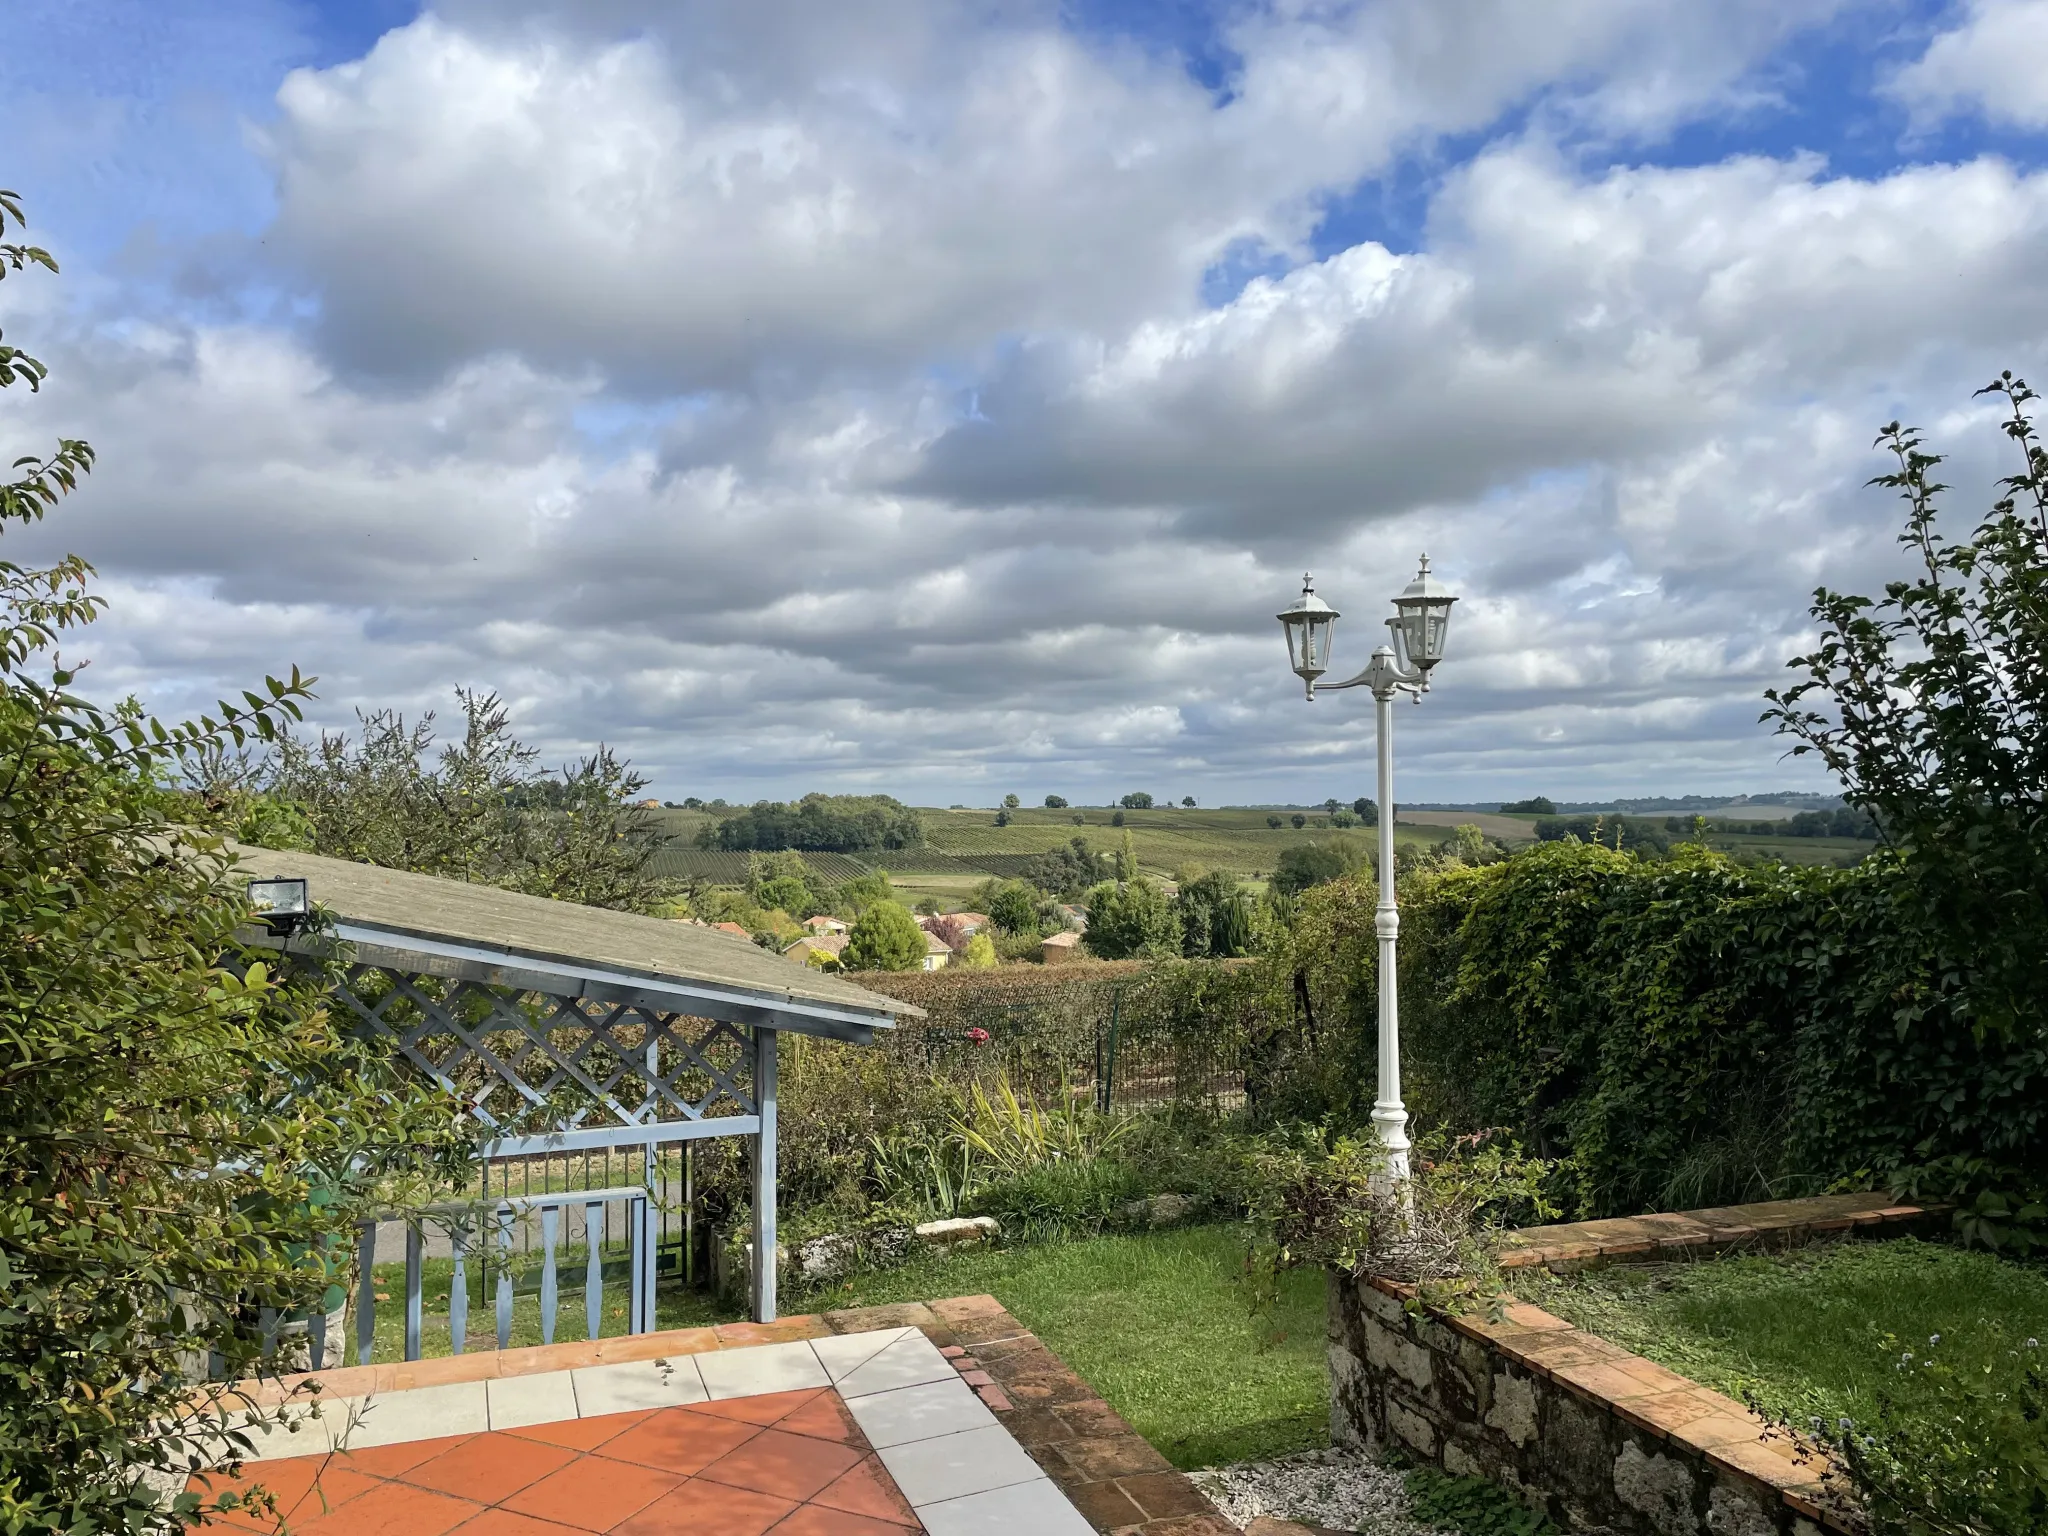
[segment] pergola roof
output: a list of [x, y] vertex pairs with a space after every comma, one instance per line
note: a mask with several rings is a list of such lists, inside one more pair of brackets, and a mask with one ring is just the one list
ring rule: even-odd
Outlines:
[[239, 870], [252, 878], [304, 878], [310, 900], [366, 964], [648, 1008], [868, 1044], [875, 1028], [892, 1027], [897, 1017], [921, 1011], [708, 927], [547, 899], [459, 881], [307, 854], [233, 845]]

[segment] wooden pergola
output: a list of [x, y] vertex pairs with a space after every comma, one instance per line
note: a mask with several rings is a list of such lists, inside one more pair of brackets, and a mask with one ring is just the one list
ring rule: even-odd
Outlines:
[[[655, 1148], [705, 1137], [747, 1137], [752, 1150], [752, 1312], [758, 1322], [776, 1315], [776, 1042], [784, 1031], [866, 1046], [913, 1008], [709, 927], [577, 905], [458, 881], [298, 853], [237, 846], [238, 870], [251, 879], [303, 879], [320, 921], [302, 934], [256, 940], [289, 952], [327, 953], [338, 940], [348, 969], [337, 1000], [431, 1081], [459, 1095], [490, 1136], [480, 1151], [486, 1160], [605, 1148]], [[636, 1242], [634, 1332], [652, 1327], [653, 1239]], [[408, 1346], [417, 1342], [417, 1295], [409, 1297]], [[509, 1327], [510, 1289], [501, 1294], [500, 1335]], [[647, 1221], [647, 1191], [640, 1194], [638, 1220]], [[358, 1317], [365, 1350], [370, 1321]]]

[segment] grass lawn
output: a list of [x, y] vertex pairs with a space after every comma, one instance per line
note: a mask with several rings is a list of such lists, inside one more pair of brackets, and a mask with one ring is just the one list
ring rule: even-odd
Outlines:
[[1252, 1320], [1237, 1288], [1244, 1241], [1235, 1227], [1211, 1226], [1152, 1234], [961, 1252], [890, 1271], [858, 1276], [815, 1295], [789, 1297], [788, 1310], [814, 1310], [983, 1293], [993, 1294], [1176, 1466], [1189, 1469], [1275, 1455], [1324, 1444], [1328, 1438], [1323, 1279], [1319, 1271], [1288, 1275], [1279, 1307], [1269, 1319]]
[[1957, 1370], [2017, 1376], [2026, 1338], [2048, 1341], [2048, 1270], [1913, 1239], [1835, 1244], [1781, 1255], [1731, 1257], [1681, 1264], [1617, 1265], [1568, 1277], [1516, 1274], [1516, 1292], [1573, 1323], [1733, 1397], [1753, 1391], [1767, 1407], [1800, 1422], [1814, 1415], [1871, 1420], [1879, 1391], [1890, 1391], [1902, 1409], [1913, 1410], [1916, 1377], [1895, 1368], [1902, 1351], [1925, 1355], [1931, 1335], [1941, 1336], [1940, 1354]]

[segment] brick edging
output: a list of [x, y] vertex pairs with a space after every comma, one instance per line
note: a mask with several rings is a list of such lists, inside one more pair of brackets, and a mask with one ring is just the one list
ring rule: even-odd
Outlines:
[[1601, 1263], [1696, 1257], [1748, 1247], [1785, 1248], [1840, 1234], [1875, 1234], [1886, 1228], [1904, 1232], [1922, 1228], [1951, 1208], [1897, 1203], [1887, 1193], [1865, 1192], [1525, 1228], [1508, 1233], [1499, 1262], [1504, 1269], [1540, 1265], [1561, 1273]]

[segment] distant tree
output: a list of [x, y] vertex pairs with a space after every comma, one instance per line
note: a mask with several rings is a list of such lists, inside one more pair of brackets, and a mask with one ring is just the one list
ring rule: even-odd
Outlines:
[[1343, 876], [1351, 867], [1351, 861], [1342, 849], [1325, 842], [1308, 842], [1289, 845], [1281, 851], [1272, 876], [1271, 886], [1292, 897], [1309, 888]]
[[994, 819], [994, 825], [998, 827], [1005, 827], [1011, 824], [1010, 809], [1006, 806], [997, 810]]
[[1106, 861], [1091, 849], [1084, 838], [1075, 837], [1064, 847], [1035, 857], [1022, 866], [1018, 877], [1042, 890], [1056, 896], [1076, 896], [1091, 888], [1112, 873]]
[[1331, 797], [1324, 802], [1324, 809], [1330, 813], [1335, 813], [1343, 803], [1334, 797]]
[[939, 939], [957, 954], [964, 949], [973, 933], [966, 920], [958, 914], [939, 914], [925, 917], [921, 925], [927, 933]]
[[1354, 826], [1357, 822], [1357, 817], [1348, 810], [1340, 808], [1331, 812], [1327, 818], [1328, 824], [1337, 828], [1348, 828]]
[[1196, 801], [1193, 796], [1183, 796], [1181, 803], [1184, 808], [1196, 808]]
[[1180, 953], [1179, 920], [1172, 904], [1154, 882], [1141, 878], [1120, 883], [1110, 882], [1096, 888], [1088, 897], [1089, 925], [1083, 941], [1090, 952], [1104, 959], [1167, 957]]
[[268, 758], [219, 750], [193, 754], [186, 767], [197, 819], [247, 841], [600, 906], [647, 913], [673, 896], [673, 883], [652, 873], [652, 859], [670, 841], [661, 816], [634, 803], [646, 780], [606, 746], [555, 771], [538, 767], [538, 750], [523, 743], [511, 729], [509, 710], [494, 693], [457, 689], [463, 713], [461, 736], [436, 747], [435, 717], [429, 713], [411, 725], [397, 711], [358, 712], [360, 735], [280, 733]]
[[1289, 818], [1293, 827], [1298, 830], [1303, 829], [1307, 823], [1307, 817], [1301, 813], [1295, 813]]
[[1525, 800], [1501, 805], [1501, 812], [1508, 814], [1531, 814], [1541, 816], [1554, 816], [1558, 814], [1558, 808], [1548, 797], [1538, 796]]
[[765, 850], [788, 849], [858, 853], [921, 847], [924, 832], [915, 812], [890, 796], [832, 796], [813, 793], [790, 805], [762, 800], [736, 816], [725, 818], [702, 829], [698, 835], [699, 847], [732, 850]]
[[1174, 904], [1179, 923], [1183, 955], [1192, 958], [1228, 958], [1249, 952], [1252, 930], [1249, 901], [1235, 877], [1222, 872], [1210, 872], [1181, 883]]
[[1065, 797], [1057, 794], [1048, 794], [1044, 799], [1044, 807], [1050, 809], [1066, 809], [1069, 803]]
[[699, 797], [686, 797], [682, 804], [684, 808], [695, 810], [704, 808], [705, 802]]
[[1266, 820], [1268, 827], [1276, 830], [1285, 826], [1285, 819], [1280, 815], [1276, 813], [1267, 815]]
[[1074, 825], [1086, 825], [1086, 819], [1083, 813], [1077, 811], [1072, 815], [1071, 820]]
[[1141, 810], [1153, 808], [1154, 803], [1153, 798], [1149, 793], [1135, 792], [1123, 795], [1119, 803], [1124, 810]]
[[1111, 825], [1115, 827], [1122, 827], [1126, 825], [1126, 814], [1121, 808], [1113, 812], [1111, 819]]
[[1009, 934], [1037, 934], [1041, 932], [1042, 911], [1046, 901], [1039, 891], [1019, 880], [1005, 881], [986, 896], [986, 913], [998, 928]]
[[841, 883], [830, 890], [831, 904], [835, 913], [843, 917], [859, 917], [875, 904], [896, 900], [896, 894], [886, 871], [874, 871]]
[[1445, 853], [1468, 866], [1476, 867], [1488, 861], [1491, 848], [1481, 828], [1473, 824], [1459, 824], [1454, 830], [1452, 839], [1445, 846]]
[[1369, 797], [1361, 796], [1352, 802], [1351, 810], [1363, 826], [1376, 827], [1379, 821], [1377, 802]]
[[921, 969], [927, 952], [925, 933], [910, 912], [896, 901], [875, 901], [854, 925], [842, 955], [842, 962], [848, 970], [904, 971]]
[[1125, 829], [1115, 857], [1117, 879], [1127, 882], [1137, 878], [1139, 867], [1132, 834]]
[[1014, 793], [1004, 795], [1002, 802], [1003, 808], [1013, 810], [1019, 808], [1021, 804], [1020, 797]]
[[971, 969], [994, 968], [998, 962], [998, 955], [994, 941], [986, 932], [976, 931], [958, 952], [955, 963]]

